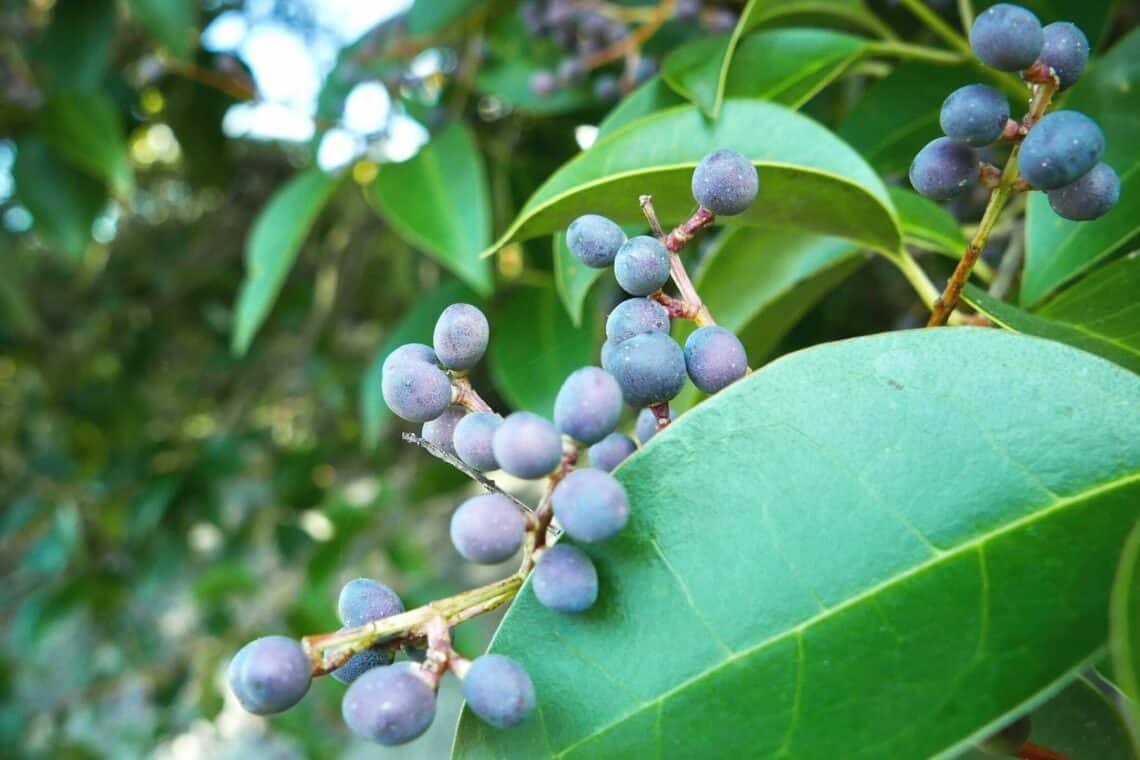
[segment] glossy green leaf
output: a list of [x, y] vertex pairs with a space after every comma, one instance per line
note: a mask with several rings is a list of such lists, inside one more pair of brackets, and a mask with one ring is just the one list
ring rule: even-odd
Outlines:
[[[552, 236], [554, 277], [555, 286], [562, 301], [574, 324], [580, 326], [582, 319], [582, 311], [592, 287], [597, 280], [611, 270], [591, 268], [582, 263], [571, 254], [565, 243], [565, 231], [560, 231]], [[645, 226], [636, 226], [628, 225], [624, 228], [628, 237], [645, 233]]]
[[[1094, 760], [1135, 760], [1136, 756], [1130, 746], [1130, 739], [1119, 711], [1097, 687], [1084, 678], [1079, 678], [1030, 713], [1032, 726], [1031, 741], [1068, 757]], [[974, 748], [959, 756], [957, 760], [984, 760], [994, 757]]]
[[1070, 344], [1113, 361], [1140, 374], [1140, 300], [1136, 297], [1140, 290], [1140, 251], [1092, 273], [1035, 313], [1026, 312], [1013, 305], [993, 299], [978, 289], [969, 286], [966, 293], [968, 301], [1005, 328]]
[[79, 89], [95, 89], [100, 86], [109, 69], [115, 37], [116, 17], [116, 3], [112, 0], [57, 0], [52, 8], [51, 22], [46, 32], [33, 46], [31, 56], [33, 63], [46, 74], [39, 84], [50, 85], [52, 90]]
[[339, 185], [337, 179], [314, 168], [299, 173], [278, 189], [259, 213], [247, 238], [245, 254], [246, 269], [235, 308], [232, 347], [235, 354], [240, 355], [247, 351], [257, 331], [267, 317], [312, 225]]
[[598, 354], [603, 337], [599, 320], [590, 318], [580, 327], [575, 326], [560, 302], [552, 286], [522, 287], [513, 290], [496, 311], [492, 321], [492, 334], [488, 355], [488, 363], [496, 387], [514, 409], [525, 409], [548, 417], [552, 416], [554, 399], [565, 378], [573, 371], [583, 366], [599, 364]]
[[434, 33], [446, 27], [481, 5], [480, 0], [418, 0], [412, 4], [407, 16], [408, 31], [413, 35], [421, 35]]
[[[756, 98], [798, 108], [847, 69], [866, 49], [867, 41], [847, 34], [820, 29], [802, 29], [791, 28], [757, 32], [742, 39], [737, 47], [727, 74], [724, 93], [726, 98]], [[674, 50], [662, 65], [662, 76], [671, 87], [709, 114], [716, 108], [720, 73], [720, 64], [729, 43], [729, 36], [698, 38]]]
[[431, 344], [435, 324], [444, 309], [454, 303], [473, 303], [481, 305], [477, 295], [465, 285], [455, 280], [436, 287], [420, 296], [386, 337], [363, 376], [360, 393], [360, 412], [362, 424], [362, 442], [367, 449], [373, 449], [378, 445], [387, 426], [395, 417], [384, 402], [381, 392], [382, 366], [385, 359], [393, 350], [404, 344], [412, 342]]
[[605, 118], [599, 126], [598, 139], [606, 137], [623, 127], [644, 117], [685, 103], [685, 99], [663, 81], [660, 76], [654, 76], [621, 100]]
[[67, 165], [46, 142], [36, 138], [24, 138], [17, 143], [16, 156], [12, 171], [17, 196], [32, 214], [36, 230], [57, 246], [66, 257], [74, 261], [81, 258], [90, 239], [92, 224], [107, 202], [106, 191], [100, 183]]
[[1129, 714], [1131, 735], [1138, 754], [1140, 754], [1140, 698], [1140, 522], [1131, 532], [1120, 558], [1120, 564], [1112, 591], [1110, 611], [1110, 650], [1116, 683], [1131, 700]]
[[562, 88], [547, 96], [536, 95], [531, 89], [530, 80], [535, 71], [540, 68], [518, 60], [499, 60], [480, 69], [476, 79], [476, 87], [482, 93], [496, 97], [510, 107], [525, 113], [549, 115], [575, 111], [593, 103], [592, 93], [585, 87]]
[[732, 220], [737, 223], [792, 228], [849, 238], [880, 250], [897, 251], [900, 235], [885, 187], [877, 176], [855, 152], [818, 123], [780, 106], [764, 102], [729, 100], [717, 122], [708, 122], [695, 106], [682, 106], [642, 119], [604, 139], [562, 167], [534, 193], [492, 251], [513, 240], [527, 239], [562, 229], [576, 216], [603, 208], [617, 223], [639, 223], [642, 218], [637, 198], [649, 192], [664, 225], [679, 223], [694, 209], [690, 185], [692, 170], [703, 156], [718, 148], [733, 148], [752, 158], [761, 176], [759, 195], [748, 211]]
[[869, 88], [838, 129], [838, 135], [855, 148], [883, 175], [905, 174], [916, 153], [929, 141], [941, 135], [938, 118], [941, 106], [948, 94], [959, 87], [977, 81], [977, 76], [969, 68], [938, 66], [933, 64], [908, 62], [898, 65], [890, 75]]
[[[585, 547], [597, 564], [602, 587], [596, 606], [580, 616], [559, 615], [540, 606], [527, 585], [503, 622], [491, 649], [520, 659], [535, 682], [541, 705], [533, 719], [511, 731], [496, 731], [465, 714], [458, 729], [457, 757], [704, 757], [713, 746], [719, 756], [808, 760], [920, 760], [963, 748], [1009, 711], [1047, 692], [1106, 645], [1108, 592], [1124, 536], [1140, 511], [1140, 376], [1063, 345], [989, 329], [951, 328], [892, 333], [817, 346], [776, 361], [685, 414], [616, 470], [632, 503], [630, 522], [615, 540]], [[985, 393], [962, 377], [986, 378]]]
[[[861, 0], [755, 0], [750, 0], [723, 50], [711, 51], [712, 57], [707, 68], [715, 74], [715, 86], [710, 113], [718, 116], [724, 104], [735, 56], [742, 41], [749, 32], [761, 26], [782, 18], [816, 19], [825, 20], [830, 17], [843, 23], [856, 25], [873, 32], [882, 31], [883, 25]], [[820, 25], [814, 22], [811, 26]]]
[[384, 219], [403, 238], [413, 245], [423, 249], [478, 292], [487, 294], [493, 285], [490, 265], [478, 256], [491, 240], [491, 215], [487, 179], [483, 162], [473, 138], [461, 122], [453, 122], [408, 162], [383, 165], [372, 187], [372, 195]]
[[194, 0], [129, 0], [129, 5], [134, 16], [177, 58], [188, 59], [196, 46], [197, 37], [198, 5]]
[[957, 258], [961, 258], [968, 244], [960, 226], [955, 218], [946, 209], [934, 202], [912, 191], [901, 188], [891, 187], [890, 196], [899, 216], [905, 241], [911, 245]]
[[100, 92], [72, 90], [55, 94], [47, 103], [39, 119], [41, 133], [59, 155], [75, 167], [105, 182], [115, 195], [123, 195], [129, 191], [133, 183], [125, 134], [114, 101], [108, 96]]
[[1020, 295], [1021, 304], [1029, 306], [1038, 304], [1061, 285], [1123, 247], [1140, 232], [1140, 142], [1135, 138], [1140, 132], [1140, 30], [1136, 30], [1119, 42], [1108, 55], [1096, 61], [1073, 89], [1063, 107], [1087, 113], [1103, 127], [1107, 142], [1104, 160], [1118, 172], [1122, 181], [1120, 200], [1116, 208], [1100, 219], [1090, 222], [1075, 222], [1061, 219], [1052, 210], [1044, 193], [1030, 193], [1026, 227], [1026, 259]]

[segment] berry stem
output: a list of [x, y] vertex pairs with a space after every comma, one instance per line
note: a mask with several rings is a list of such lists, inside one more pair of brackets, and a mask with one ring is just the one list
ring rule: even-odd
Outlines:
[[640, 49], [673, 14], [677, 0], [663, 0], [660, 4], [645, 15], [644, 22], [624, 38], [596, 52], [581, 59], [581, 64], [584, 70], [588, 71], [621, 59]]
[[656, 420], [656, 428], [658, 432], [666, 428], [671, 423], [670, 414], [668, 403], [654, 404], [650, 408]]
[[923, 61], [937, 64], [956, 65], [964, 62], [963, 54], [932, 47], [895, 41], [876, 41], [868, 43], [867, 48], [870, 53], [883, 56], [888, 56], [904, 60], [910, 60]]
[[461, 405], [471, 412], [493, 412], [492, 408], [485, 402], [473, 387], [465, 373], [451, 373], [451, 379], [453, 390], [452, 404]]
[[679, 253], [698, 231], [715, 221], [715, 214], [704, 207], [699, 207], [687, 221], [666, 235], [654, 208], [651, 195], [641, 195], [638, 200], [654, 234], [670, 252], [670, 275], [686, 306], [684, 317], [690, 319], [700, 327], [717, 324], [711, 314], [700, 298], [680, 258]]
[[1026, 743], [1015, 752], [1014, 756], [1023, 760], [1071, 760], [1068, 756], [1059, 753], [1037, 744], [1031, 743]]
[[548, 529], [553, 516], [552, 503], [552, 495], [556, 486], [574, 468], [579, 456], [579, 448], [576, 444], [566, 439], [560, 463], [548, 477], [544, 493], [534, 514], [536, 521], [534, 528], [528, 535], [524, 550], [523, 564], [519, 571], [525, 573], [534, 567], [539, 552], [547, 545], [549, 537]]
[[957, 0], [957, 8], [964, 33], [968, 33], [974, 22], [975, 16], [972, 0]]

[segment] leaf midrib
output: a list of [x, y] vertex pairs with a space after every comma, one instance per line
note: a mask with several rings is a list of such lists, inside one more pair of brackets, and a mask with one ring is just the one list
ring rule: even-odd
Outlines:
[[684, 691], [692, 685], [741, 660], [752, 656], [787, 638], [801, 635], [811, 627], [853, 607], [887, 589], [922, 573], [945, 561], [962, 556], [971, 551], [985, 546], [989, 541], [1006, 534], [1015, 532], [1074, 504], [1140, 482], [1140, 471], [1103, 483], [1070, 496], [1055, 500], [1050, 504], [989, 532], [983, 533], [949, 550], [940, 550], [931, 557], [908, 570], [893, 576], [837, 604], [807, 618], [796, 625], [742, 650], [685, 680], [673, 687], [554, 754], [552, 758], [562, 758], [575, 749], [640, 714], [657, 706], [673, 695]]

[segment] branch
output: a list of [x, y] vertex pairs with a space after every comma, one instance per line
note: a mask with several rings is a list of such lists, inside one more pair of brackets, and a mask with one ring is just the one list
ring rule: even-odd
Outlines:
[[402, 436], [403, 440], [421, 447], [437, 458], [449, 464], [476, 482], [489, 492], [503, 495], [507, 497], [526, 513], [533, 515], [535, 511], [527, 504], [504, 490], [488, 477], [468, 465], [457, 457], [432, 443], [414, 434], [404, 432]]

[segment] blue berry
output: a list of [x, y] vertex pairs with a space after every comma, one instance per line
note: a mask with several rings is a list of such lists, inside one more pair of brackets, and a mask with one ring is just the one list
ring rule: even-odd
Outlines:
[[[652, 409], [646, 408], [640, 411], [637, 418], [635, 426], [635, 434], [642, 445], [646, 444], [658, 431], [657, 419]], [[670, 422], [675, 418], [675, 411], [670, 408], [669, 415]]]
[[957, 89], [943, 102], [940, 115], [940, 125], [945, 134], [953, 140], [977, 147], [988, 145], [996, 141], [1001, 135], [1010, 116], [1008, 101], [998, 90], [983, 84], [972, 84]]
[[1098, 163], [1088, 173], [1071, 183], [1047, 192], [1050, 205], [1057, 214], [1067, 219], [1078, 221], [1086, 221], [1098, 218], [1109, 212], [1118, 202], [1120, 191], [1120, 179], [1116, 172], [1105, 163]]
[[1045, 190], [1057, 189], [1076, 180], [1091, 170], [1102, 157], [1105, 147], [1105, 138], [1097, 123], [1085, 115], [1075, 111], [1058, 111], [1047, 115], [1031, 128], [1022, 143], [1019, 158], [1019, 166], [1022, 176], [1035, 188]]
[[266, 636], [248, 643], [231, 660], [228, 670], [228, 682], [231, 690], [243, 708], [248, 712], [259, 715], [267, 715], [281, 712], [295, 705], [308, 691], [311, 681], [311, 663], [298, 641], [282, 636]]
[[397, 416], [412, 422], [426, 422], [440, 416], [450, 404], [452, 397], [451, 381], [445, 373], [433, 364], [409, 356], [410, 352], [405, 352], [398, 358], [395, 353], [386, 360], [382, 368], [381, 388], [385, 403]]
[[595, 603], [598, 592], [598, 578], [596, 568], [588, 556], [578, 548], [561, 542], [543, 552], [532, 574], [531, 583], [536, 596], [545, 607], [561, 612], [579, 613], [589, 608]]
[[909, 174], [910, 181], [915, 190], [926, 197], [936, 200], [945, 200], [958, 195], [976, 181], [979, 171], [978, 157], [974, 150], [968, 146], [954, 141], [947, 137], [942, 137], [934, 140], [921, 149], [912, 163]]
[[621, 95], [621, 87], [619, 78], [611, 74], [604, 74], [597, 77], [593, 86], [593, 91], [596, 98], [601, 101], [608, 103], [614, 102], [620, 99]]
[[342, 701], [342, 717], [352, 731], [363, 738], [389, 746], [405, 743], [422, 735], [432, 723], [436, 708], [435, 691], [416, 673], [420, 666], [412, 663], [399, 663], [389, 666], [371, 669], [356, 679], [346, 691]]
[[453, 545], [464, 558], [472, 562], [483, 564], [495, 564], [506, 560], [513, 556], [522, 544], [525, 532], [525, 521], [519, 509], [508, 497], [498, 493], [489, 493], [472, 497], [459, 506], [451, 518], [450, 534]]
[[382, 373], [386, 372], [389, 365], [408, 360], [423, 362], [432, 365], [438, 365], [439, 361], [433, 348], [424, 344], [416, 343], [408, 343], [398, 347], [386, 357], [382, 367]]
[[626, 434], [615, 432], [610, 434], [589, 448], [588, 453], [591, 466], [609, 473], [637, 449], [636, 444]]
[[488, 412], [479, 412], [465, 415], [456, 426], [453, 436], [453, 442], [456, 454], [464, 462], [476, 470], [485, 472], [499, 468], [492, 447], [493, 435], [503, 420], [500, 415]]
[[979, 743], [978, 748], [985, 754], [1000, 756], [1010, 756], [1017, 752], [1029, 739], [1031, 732], [1031, 722], [1029, 717], [1025, 716], [1017, 719], [986, 739]]
[[615, 378], [621, 388], [626, 403], [636, 408], [669, 401], [678, 394], [684, 383], [686, 372], [683, 351], [670, 336], [662, 333], [644, 333], [627, 339], [614, 348], [609, 359], [607, 369]]
[[529, 88], [534, 95], [540, 97], [547, 97], [558, 91], [558, 80], [554, 73], [548, 70], [535, 70], [531, 75], [529, 81]]
[[455, 370], [466, 370], [475, 366], [483, 356], [489, 342], [489, 326], [486, 316], [476, 306], [460, 303], [449, 306], [442, 312], [436, 324], [433, 336], [433, 345], [441, 363], [448, 368]]
[[605, 330], [607, 338], [616, 344], [636, 335], [647, 332], [655, 332], [668, 333], [670, 328], [670, 316], [663, 305], [647, 298], [630, 298], [619, 303], [610, 313], [606, 321]]
[[970, 31], [969, 38], [972, 49], [981, 61], [992, 68], [1005, 71], [1018, 71], [1029, 67], [1037, 60], [1044, 43], [1043, 31], [1039, 20], [1033, 13], [1022, 7], [1006, 3], [999, 3], [980, 13], [976, 18]]
[[486, 654], [475, 659], [463, 677], [463, 693], [469, 707], [479, 718], [498, 728], [514, 727], [524, 721], [534, 709], [536, 702], [534, 686], [529, 676], [521, 665], [512, 659], [502, 655]]
[[381, 645], [371, 647], [355, 654], [343, 665], [331, 673], [334, 679], [344, 684], [351, 684], [364, 673], [374, 668], [390, 665], [393, 660], [393, 654], [386, 648]]
[[614, 272], [618, 283], [624, 290], [633, 295], [645, 296], [657, 291], [668, 281], [670, 273], [669, 252], [662, 243], [653, 237], [643, 235], [628, 239], [620, 248], [614, 260]]
[[621, 227], [606, 217], [595, 214], [586, 214], [575, 219], [568, 228], [566, 234], [567, 247], [573, 256], [587, 266], [594, 268], [604, 268], [612, 265], [619, 249], [626, 240], [626, 236]]
[[715, 393], [744, 376], [747, 370], [747, 356], [741, 341], [730, 331], [720, 326], [713, 325], [700, 328], [692, 333], [686, 341], [684, 349], [685, 362], [689, 376], [698, 388], [707, 393]]
[[466, 409], [460, 405], [451, 405], [436, 419], [424, 423], [421, 434], [424, 439], [454, 456], [456, 452], [454, 445], [454, 434], [458, 424], [466, 414]]
[[586, 70], [580, 60], [576, 58], [566, 58], [559, 63], [556, 72], [556, 79], [559, 85], [566, 87], [581, 85], [585, 81], [586, 75]]
[[728, 216], [740, 214], [748, 208], [757, 196], [759, 185], [758, 173], [750, 160], [736, 151], [721, 149], [707, 155], [699, 162], [692, 175], [691, 186], [693, 196], [700, 205], [718, 215]]
[[1061, 90], [1069, 88], [1079, 79], [1087, 64], [1090, 50], [1087, 38], [1080, 28], [1070, 22], [1056, 22], [1043, 27], [1044, 42], [1039, 61], [1053, 69], [1059, 81]]
[[499, 426], [493, 435], [492, 446], [495, 459], [504, 471], [519, 478], [532, 479], [541, 477], [552, 471], [560, 462], [562, 454], [561, 436], [553, 424], [535, 414], [527, 412], [517, 412], [508, 416]]
[[615, 379], [607, 372], [596, 367], [584, 367], [569, 375], [559, 391], [554, 404], [554, 422], [559, 431], [584, 444], [596, 443], [615, 429], [622, 412], [622, 392]]
[[401, 613], [405, 611], [403, 602], [395, 592], [383, 583], [367, 578], [357, 578], [346, 583], [339, 592], [337, 608], [339, 618], [344, 625], [353, 627]]
[[565, 532], [576, 540], [588, 542], [603, 541], [617, 534], [627, 521], [629, 512], [628, 499], [624, 488], [611, 474], [595, 468], [586, 468], [573, 471], [559, 482], [552, 493], [551, 500], [554, 513]]

